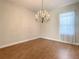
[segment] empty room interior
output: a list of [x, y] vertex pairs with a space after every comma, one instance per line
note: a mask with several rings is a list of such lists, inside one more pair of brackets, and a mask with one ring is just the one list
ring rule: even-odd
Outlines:
[[79, 0], [0, 0], [0, 59], [79, 59]]

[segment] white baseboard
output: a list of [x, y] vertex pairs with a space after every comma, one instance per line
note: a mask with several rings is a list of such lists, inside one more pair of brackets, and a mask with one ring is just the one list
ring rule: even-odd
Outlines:
[[45, 39], [57, 41], [63, 43], [74, 45], [79, 45], [79, 43], [73, 43], [67, 42], [60, 40], [47, 37], [42, 37], [44, 36], [40, 37]]
[[15, 42], [8, 44], [0, 46], [0, 48], [5, 48], [11, 46], [22, 43], [32, 40], [34, 40], [40, 37], [38, 36], [39, 37], [35, 37], [27, 39], [21, 41]]
[[45, 39], [57, 41], [63, 43], [75, 45], [79, 45], [79, 43], [71, 43], [60, 40], [55, 39], [47, 37], [39, 36], [37, 37], [35, 37], [27, 39], [21, 41], [15, 42], [8, 44], [0, 46], [0, 48], [5, 48], [11, 46], [22, 43], [32, 40], [34, 40], [38, 38], [44, 38]]

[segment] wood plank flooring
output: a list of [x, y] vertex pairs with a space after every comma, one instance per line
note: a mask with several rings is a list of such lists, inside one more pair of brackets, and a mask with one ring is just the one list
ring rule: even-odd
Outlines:
[[1, 49], [0, 50], [0, 59], [79, 59], [79, 46], [71, 45], [58, 42], [50, 40], [44, 39], [39, 38], [39, 39], [34, 40], [19, 44], [9, 47]]

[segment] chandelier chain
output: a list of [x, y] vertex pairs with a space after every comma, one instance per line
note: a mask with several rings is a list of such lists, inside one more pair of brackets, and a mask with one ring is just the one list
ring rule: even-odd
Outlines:
[[42, 10], [44, 8], [43, 1], [43, 0], [42, 1]]

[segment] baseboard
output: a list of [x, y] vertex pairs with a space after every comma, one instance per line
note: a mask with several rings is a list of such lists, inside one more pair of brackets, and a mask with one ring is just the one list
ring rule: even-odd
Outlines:
[[21, 41], [15, 42], [8, 44], [0, 46], [0, 50], [2, 48], [5, 48], [11, 46], [22, 43], [32, 40], [39, 38], [39, 36], [37, 37], [35, 37], [27, 39]]
[[[32, 40], [34, 40], [38, 38], [44, 38], [45, 39], [57, 41], [63, 43], [74, 45], [79, 45], [79, 43], [71, 43], [60, 40], [55, 39], [47, 37], [39, 36], [37, 37], [35, 37], [27, 39], [21, 41], [15, 42], [8, 44], [0, 46], [0, 48], [4, 48], [14, 45], [22, 43]], [[30, 39], [31, 40], [29, 40], [29, 39]]]
[[44, 36], [40, 37], [45, 39], [57, 41], [63, 43], [74, 45], [79, 45], [79, 43], [71, 43], [60, 40], [47, 37], [42, 37]]

